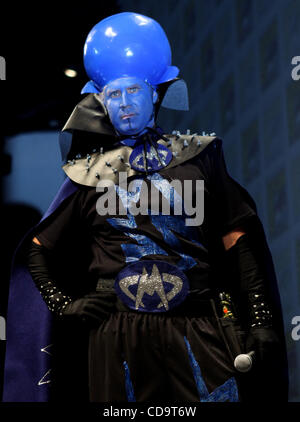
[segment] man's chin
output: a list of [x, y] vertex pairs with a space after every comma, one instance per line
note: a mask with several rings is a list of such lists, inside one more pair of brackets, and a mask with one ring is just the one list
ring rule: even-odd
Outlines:
[[126, 135], [135, 136], [142, 132], [145, 129], [142, 129], [134, 127], [129, 127], [131, 128], [121, 128], [118, 132], [122, 134], [122, 135]]

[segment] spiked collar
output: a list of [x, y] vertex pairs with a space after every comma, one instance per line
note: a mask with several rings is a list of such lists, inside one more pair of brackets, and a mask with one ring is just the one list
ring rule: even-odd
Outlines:
[[209, 143], [216, 139], [215, 134], [191, 134], [189, 130], [183, 136], [179, 131], [175, 131], [171, 134], [164, 134], [160, 128], [150, 128], [144, 136], [136, 140], [130, 145], [129, 138], [119, 137], [111, 124], [105, 109], [98, 94], [88, 94], [75, 108], [62, 131], [60, 139], [61, 149], [64, 162], [63, 169], [69, 178], [79, 184], [87, 186], [96, 186], [100, 179], [110, 180], [117, 184], [120, 172], [126, 172], [128, 177], [174, 167], [194, 157], [204, 150]]

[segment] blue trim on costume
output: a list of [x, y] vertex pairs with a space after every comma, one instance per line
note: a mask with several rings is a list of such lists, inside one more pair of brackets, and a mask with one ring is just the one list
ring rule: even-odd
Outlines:
[[133, 385], [131, 379], [130, 375], [130, 371], [128, 365], [126, 361], [123, 362], [125, 373], [125, 386], [127, 398], [128, 402], [136, 402]]
[[[119, 186], [115, 186], [116, 191], [120, 198], [124, 207], [127, 212], [127, 218], [109, 218], [107, 220], [112, 226], [137, 242], [137, 245], [128, 243], [121, 244], [125, 257], [126, 262], [129, 263], [136, 261], [143, 257], [150, 255], [168, 255], [166, 251], [159, 246], [147, 236], [138, 234], [138, 228], [134, 216], [130, 214], [129, 205], [130, 201], [139, 202], [142, 187], [143, 179], [134, 179], [134, 192], [129, 192]], [[165, 215], [161, 214], [157, 215], [152, 215], [150, 210], [148, 210], [152, 224], [163, 236], [165, 243], [174, 250], [181, 258], [176, 266], [183, 271], [188, 270], [197, 264], [196, 260], [192, 257], [182, 252], [182, 246], [180, 241], [173, 232], [178, 233], [201, 248], [206, 251], [203, 245], [199, 242], [199, 238], [197, 228], [186, 226], [184, 218], [185, 214], [181, 216]], [[170, 210], [173, 209], [178, 202], [182, 205], [183, 200], [167, 180], [162, 178], [159, 174], [155, 173], [146, 177], [162, 194], [170, 202]]]
[[200, 367], [197, 362], [191, 348], [190, 344], [185, 335], [184, 338], [188, 352], [190, 363], [193, 373], [197, 388], [199, 394], [200, 402], [237, 402], [239, 401], [237, 384], [234, 377], [232, 377], [223, 384], [215, 389], [213, 392], [209, 393], [206, 386], [205, 382], [202, 376]]

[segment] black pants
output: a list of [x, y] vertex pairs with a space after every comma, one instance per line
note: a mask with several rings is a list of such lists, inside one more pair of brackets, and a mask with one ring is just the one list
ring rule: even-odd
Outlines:
[[[239, 382], [239, 375], [233, 365], [233, 355], [238, 353], [242, 350], [237, 350], [232, 353], [232, 345], [229, 345], [216, 317], [210, 305], [205, 304], [205, 309], [201, 313], [201, 305], [198, 309], [200, 315], [179, 315], [167, 313], [157, 314], [130, 312], [117, 312], [90, 333], [89, 350], [89, 383], [90, 401], [95, 402], [118, 401], [116, 402], [133, 401], [141, 402], [150, 401], [162, 402], [171, 401], [186, 401], [190, 402], [209, 401], [224, 401], [224, 397], [214, 400], [211, 394], [227, 381], [231, 387]], [[205, 386], [199, 389], [199, 371]], [[228, 401], [233, 401], [228, 395]]]
[[177, 310], [163, 314], [146, 314], [134, 312], [117, 312], [97, 328], [91, 329], [84, 325], [59, 322], [53, 347], [53, 357], [51, 389], [51, 401], [76, 402], [87, 402], [128, 401], [133, 399], [128, 393], [128, 380], [132, 388], [134, 401], [155, 401], [159, 402], [182, 401], [198, 402], [213, 399], [211, 394], [208, 398], [199, 391], [195, 377], [195, 369], [191, 365], [191, 352], [200, 370], [202, 378], [208, 393], [213, 394], [222, 385], [231, 379], [236, 381], [238, 390], [238, 400], [245, 402], [286, 402], [285, 378], [280, 375], [280, 364], [270, 368], [255, 364], [249, 373], [239, 373], [235, 370], [233, 362], [236, 355], [245, 352], [245, 332], [240, 329], [237, 321], [226, 321], [219, 319], [211, 307], [197, 302], [196, 308], [188, 303], [185, 309], [177, 315]]

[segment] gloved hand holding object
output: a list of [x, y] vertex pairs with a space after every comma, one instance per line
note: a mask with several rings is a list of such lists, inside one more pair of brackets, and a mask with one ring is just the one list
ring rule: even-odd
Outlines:
[[237, 275], [240, 285], [240, 303], [242, 307], [247, 309], [248, 317], [247, 326], [247, 336], [245, 344], [245, 348], [247, 353], [254, 351], [256, 355], [253, 355], [255, 362], [264, 363], [268, 362], [279, 343], [278, 337], [272, 326], [272, 315], [265, 289], [265, 283], [264, 278], [252, 249], [248, 234], [246, 233], [240, 237], [234, 245], [226, 251], [230, 266], [237, 269]]

